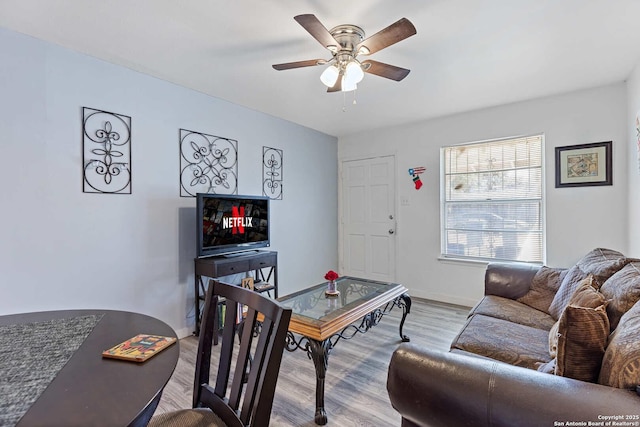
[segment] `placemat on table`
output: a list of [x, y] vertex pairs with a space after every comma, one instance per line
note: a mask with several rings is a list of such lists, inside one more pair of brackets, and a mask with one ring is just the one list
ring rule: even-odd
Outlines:
[[102, 317], [102, 315], [89, 315], [34, 323], [0, 326], [0, 401], [0, 425], [15, 425], [37, 399], [80, 346]]

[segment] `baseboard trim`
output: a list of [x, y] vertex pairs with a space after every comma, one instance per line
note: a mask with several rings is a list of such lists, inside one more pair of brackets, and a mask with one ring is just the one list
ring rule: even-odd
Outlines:
[[194, 327], [192, 325], [189, 329], [189, 327], [178, 329], [180, 330], [176, 330], [176, 334], [179, 339], [185, 338], [185, 337], [193, 335], [194, 330], [193, 332]]
[[458, 305], [466, 307], [473, 307], [478, 301], [478, 299], [470, 298], [465, 298], [457, 296], [447, 294], [426, 292], [414, 291], [410, 290], [409, 293], [410, 296], [424, 299], [442, 302], [450, 304]]

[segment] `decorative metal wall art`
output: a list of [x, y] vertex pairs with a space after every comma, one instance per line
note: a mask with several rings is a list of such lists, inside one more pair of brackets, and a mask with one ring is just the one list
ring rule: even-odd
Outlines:
[[238, 141], [230, 139], [184, 129], [180, 129], [180, 197], [193, 197], [198, 193], [233, 194], [237, 194], [238, 152]]
[[132, 190], [131, 179], [131, 117], [123, 115], [95, 109], [83, 107], [83, 192], [90, 193], [131, 194]]
[[269, 147], [263, 146], [263, 195], [275, 200], [282, 200], [283, 196], [283, 150]]

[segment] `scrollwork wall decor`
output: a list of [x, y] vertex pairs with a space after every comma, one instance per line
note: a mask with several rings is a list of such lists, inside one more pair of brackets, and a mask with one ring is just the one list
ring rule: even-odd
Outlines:
[[283, 150], [269, 147], [263, 146], [263, 195], [275, 200], [282, 200], [283, 196]]
[[198, 193], [233, 194], [237, 194], [238, 188], [238, 141], [194, 131], [180, 129], [180, 197], [194, 197]]
[[106, 111], [83, 107], [83, 192], [90, 193], [131, 194], [132, 190], [131, 177], [131, 117]]

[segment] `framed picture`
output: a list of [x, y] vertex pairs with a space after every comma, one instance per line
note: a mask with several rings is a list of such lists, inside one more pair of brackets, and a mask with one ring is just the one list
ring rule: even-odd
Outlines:
[[594, 143], [560, 147], [556, 147], [555, 151], [556, 163], [556, 188], [565, 187], [588, 186], [612, 185], [612, 141]]

